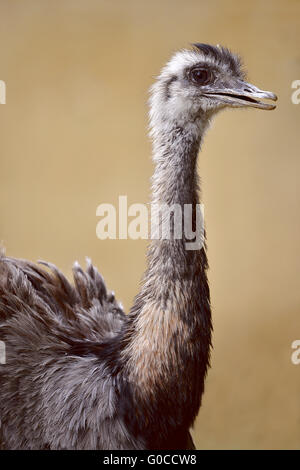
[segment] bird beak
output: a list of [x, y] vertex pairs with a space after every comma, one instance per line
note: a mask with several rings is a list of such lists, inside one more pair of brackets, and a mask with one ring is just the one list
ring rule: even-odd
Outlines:
[[276, 108], [276, 104], [267, 103], [260, 100], [263, 99], [269, 99], [273, 101], [277, 101], [277, 96], [273, 93], [269, 91], [264, 91], [249, 83], [243, 81], [239, 81], [234, 87], [220, 89], [207, 93], [211, 96], [216, 96], [220, 100], [225, 103], [229, 106], [236, 107], [255, 107], [260, 109], [271, 110]]

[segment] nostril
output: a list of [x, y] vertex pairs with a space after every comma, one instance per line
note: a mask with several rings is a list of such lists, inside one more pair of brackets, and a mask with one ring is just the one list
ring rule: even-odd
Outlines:
[[252, 92], [252, 90], [248, 88], [244, 88], [244, 91], [250, 93]]

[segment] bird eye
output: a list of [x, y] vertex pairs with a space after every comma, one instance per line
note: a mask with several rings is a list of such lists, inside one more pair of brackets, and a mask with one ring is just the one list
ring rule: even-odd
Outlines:
[[209, 71], [205, 69], [197, 67], [197, 68], [192, 69], [190, 73], [191, 80], [195, 83], [199, 85], [203, 85], [207, 84], [210, 80], [211, 79], [211, 75]]

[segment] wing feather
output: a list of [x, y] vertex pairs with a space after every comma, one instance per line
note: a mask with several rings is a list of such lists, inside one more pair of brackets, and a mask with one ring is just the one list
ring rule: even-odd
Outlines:
[[57, 332], [66, 333], [74, 339], [97, 341], [112, 337], [119, 332], [126, 317], [121, 306], [116, 300], [113, 293], [108, 291], [103, 278], [88, 258], [85, 272], [79, 264], [75, 263], [73, 268], [74, 284], [70, 283], [64, 275], [54, 264], [42, 261], [38, 265], [31, 262], [2, 256], [0, 260], [0, 317], [2, 322], [14, 316], [19, 316], [25, 313], [32, 315], [32, 321], [36, 320], [39, 324], [44, 321], [50, 327], [52, 333]]

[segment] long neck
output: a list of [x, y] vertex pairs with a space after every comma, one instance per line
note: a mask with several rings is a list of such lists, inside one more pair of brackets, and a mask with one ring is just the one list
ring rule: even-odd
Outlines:
[[[152, 241], [148, 253], [148, 265], [140, 292], [137, 296], [129, 316], [130, 326], [127, 345], [124, 352], [128, 369], [129, 381], [135, 385], [137, 392], [143, 399], [159, 407], [163, 406], [165, 417], [173, 397], [176, 403], [171, 404], [184, 422], [191, 413], [190, 422], [194, 419], [200, 404], [204, 377], [208, 366], [211, 328], [208, 285], [206, 275], [207, 262], [204, 248], [195, 250], [187, 249], [187, 240], [184, 234], [181, 238], [174, 237], [174, 223], [169, 238], [165, 239], [161, 237]], [[156, 132], [154, 139], [154, 155], [155, 169], [153, 177], [153, 204], [158, 206], [162, 204], [172, 205], [176, 203], [184, 215], [184, 205], [190, 204], [192, 208], [192, 222], [195, 229], [196, 205], [198, 201], [198, 185], [196, 169], [197, 159], [200, 143], [201, 123], [194, 123], [183, 128], [175, 124], [164, 131]], [[157, 229], [162, 228], [160, 218], [158, 224]]]
[[[158, 134], [154, 141], [154, 156], [155, 168], [152, 180], [152, 223], [151, 230], [153, 238], [148, 251], [148, 264], [141, 290], [131, 311], [139, 316], [139, 323], [143, 322], [146, 316], [153, 317], [153, 305], [160, 312], [164, 313], [168, 310], [177, 314], [176, 320], [185, 315], [184, 298], [198, 295], [198, 291], [193, 291], [194, 279], [193, 274], [198, 267], [201, 257], [199, 251], [186, 249], [192, 242], [186, 238], [184, 220], [186, 206], [191, 208], [191, 229], [195, 229], [196, 208], [199, 201], [199, 192], [197, 172], [197, 160], [200, 144], [200, 137], [199, 126], [194, 124], [188, 128], [179, 127], [175, 122], [173, 126]], [[161, 330], [157, 327], [152, 333], [157, 339]], [[179, 308], [177, 297], [180, 293], [181, 308]], [[175, 232], [179, 225], [180, 230], [176, 237]], [[141, 312], [140, 301], [144, 306]], [[147, 329], [148, 322], [144, 322]], [[162, 318], [167, 319], [166, 314]]]

